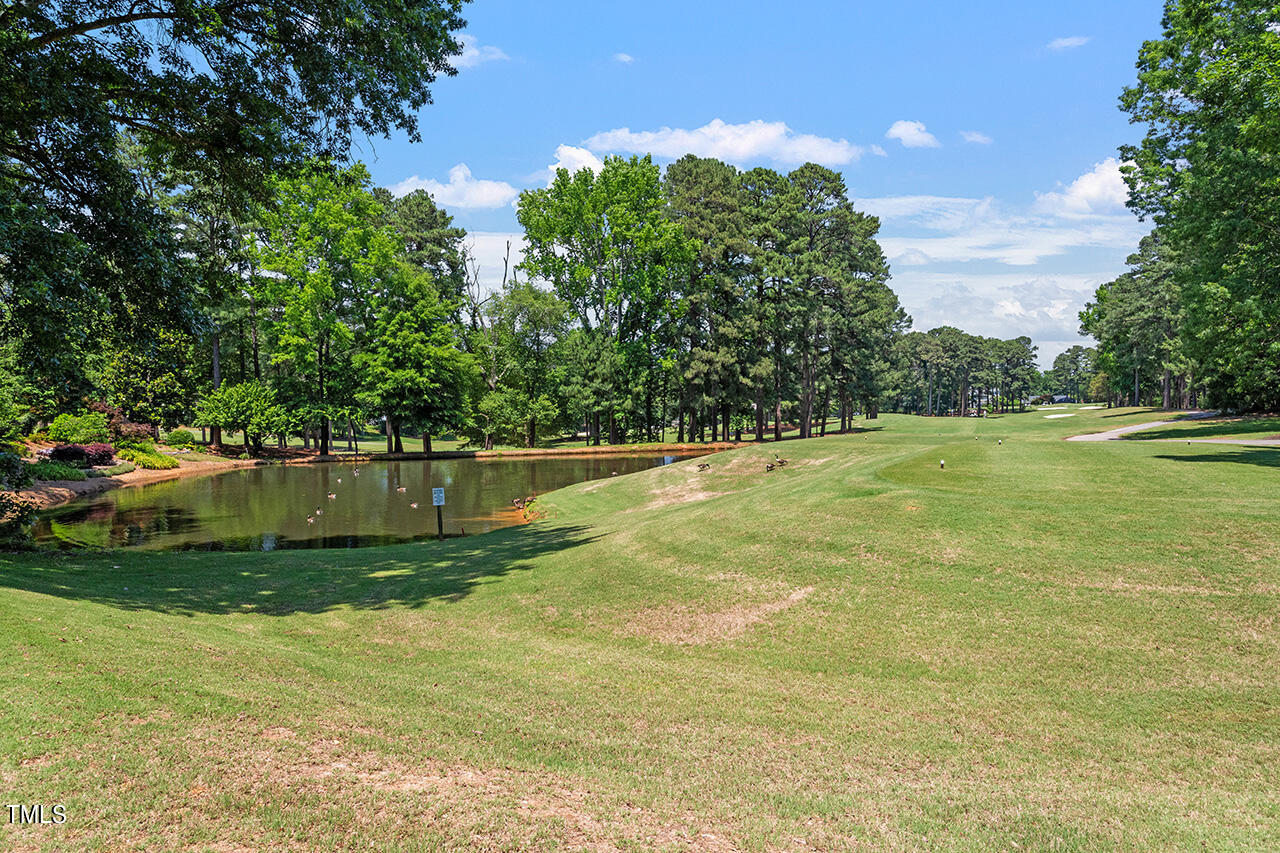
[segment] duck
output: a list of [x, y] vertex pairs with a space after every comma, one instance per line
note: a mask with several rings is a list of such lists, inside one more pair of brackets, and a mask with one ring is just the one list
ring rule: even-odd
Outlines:
[[314, 515], [311, 515], [307, 516], [306, 521], [309, 524], [313, 524], [315, 521], [315, 517]]
[[417, 509], [419, 505], [418, 502], [414, 501], [410, 503], [410, 507], [413, 509]]
[[353, 476], [357, 477], [360, 475], [360, 471], [358, 468], [354, 468], [352, 474], [353, 472]]
[[400, 486], [395, 490], [399, 493], [404, 493], [407, 491], [407, 487], [401, 486]]
[[323, 509], [319, 506], [317, 506], [314, 513], [317, 517], [323, 514]]
[[332, 492], [327, 493], [327, 499], [332, 500], [336, 499], [336, 493]]
[[339, 484], [343, 483], [342, 482], [342, 478], [340, 477], [338, 477], [336, 481]]

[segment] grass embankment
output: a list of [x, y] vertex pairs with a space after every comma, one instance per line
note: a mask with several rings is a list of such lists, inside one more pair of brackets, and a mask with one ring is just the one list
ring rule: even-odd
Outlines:
[[[261, 554], [47, 554], [0, 557], [2, 786], [6, 802], [66, 804], [66, 825], [0, 828], [0, 847], [59, 849], [752, 849], [1274, 849], [1280, 845], [1280, 677], [1280, 492], [1275, 479], [1280, 450], [1135, 442], [1063, 443], [1063, 435], [1160, 417], [1155, 411], [1076, 411], [1077, 417], [1050, 420], [1037, 413], [986, 420], [884, 417], [864, 434], [749, 448], [664, 468], [567, 488], [538, 502], [550, 518], [526, 527], [445, 542], [371, 550]], [[791, 463], [765, 473], [776, 449]]]

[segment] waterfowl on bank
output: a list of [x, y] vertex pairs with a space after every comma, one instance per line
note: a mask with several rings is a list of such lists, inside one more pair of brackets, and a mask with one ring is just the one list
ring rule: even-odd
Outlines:
[[700, 463], [697, 465], [697, 469], [699, 472], [707, 470], [711, 467], [709, 463]]
[[775, 464], [779, 466], [783, 466], [787, 464], [789, 460], [780, 458], [775, 453]]
[[767, 473], [768, 472], [774, 470], [776, 466], [772, 463], [766, 463], [765, 469]]

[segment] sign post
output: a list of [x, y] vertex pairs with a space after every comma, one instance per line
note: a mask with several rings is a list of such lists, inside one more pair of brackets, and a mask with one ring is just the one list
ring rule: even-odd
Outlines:
[[437, 517], [438, 539], [443, 541], [443, 531], [442, 508], [445, 503], [444, 488], [432, 488], [432, 502], [436, 509]]

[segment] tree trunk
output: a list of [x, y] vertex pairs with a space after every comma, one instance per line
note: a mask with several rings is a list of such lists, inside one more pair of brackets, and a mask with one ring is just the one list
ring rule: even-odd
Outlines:
[[394, 447], [393, 440], [393, 433], [392, 418], [389, 412], [384, 415], [385, 419], [385, 428], [387, 447], [387, 452], [389, 453], [393, 452]]
[[425, 430], [422, 437], [423, 452], [427, 454], [432, 453], [432, 445], [431, 434]]
[[[221, 385], [220, 340], [219, 330], [215, 327], [212, 336], [212, 368], [213, 390], [218, 390]], [[215, 425], [210, 427], [209, 443], [211, 447], [220, 447], [222, 443], [222, 427]]]
[[399, 421], [397, 420], [393, 425], [393, 433], [394, 453], [403, 453], [403, 448]]
[[348, 424], [353, 444], [354, 442], [354, 451], [357, 455], [359, 452], [358, 440], [358, 435], [354, 419], [348, 419]]
[[683, 444], [685, 440], [685, 412], [683, 406], [680, 406], [678, 413], [678, 428], [677, 443]]
[[1171, 370], [1166, 367], [1163, 372], [1162, 379], [1162, 409], [1167, 410], [1171, 409]]

